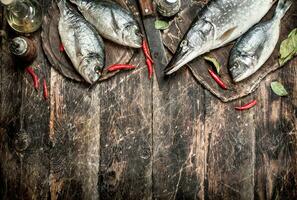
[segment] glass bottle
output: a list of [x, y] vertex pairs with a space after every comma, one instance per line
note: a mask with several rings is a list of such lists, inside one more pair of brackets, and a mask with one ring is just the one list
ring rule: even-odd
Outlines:
[[25, 33], [30, 33], [35, 31], [41, 26], [42, 20], [42, 15], [43, 15], [41, 6], [37, 0], [1, 0], [1, 3], [5, 5], [6, 7], [6, 18], [8, 22], [8, 23], [12, 28], [18, 32]]
[[155, 0], [157, 7], [158, 12], [163, 16], [166, 17], [171, 17], [178, 13], [180, 9], [181, 5], [181, 1], [179, 0]]
[[29, 63], [33, 61], [37, 56], [37, 51], [35, 43], [31, 40], [25, 37], [21, 36], [13, 38], [10, 44], [9, 48], [12, 54], [17, 58], [27, 63]]

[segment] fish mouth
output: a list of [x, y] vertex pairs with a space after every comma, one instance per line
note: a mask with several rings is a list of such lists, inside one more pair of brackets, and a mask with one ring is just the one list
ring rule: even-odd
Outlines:
[[86, 77], [85, 78], [85, 79], [88, 83], [92, 85], [98, 81], [100, 77], [100, 74], [96, 73], [95, 73], [91, 75], [89, 75]]
[[133, 24], [132, 25], [128, 25], [123, 33], [124, 43], [127, 43], [124, 45], [134, 48], [141, 48], [142, 46], [142, 40], [143, 36], [140, 31], [140, 30], [137, 25]]
[[85, 80], [88, 83], [92, 85], [98, 81], [101, 76], [102, 66], [95, 61], [93, 60], [84, 59], [82, 64], [77, 68], [81, 70], [78, 70], [81, 75]]
[[197, 53], [191, 48], [189, 48], [185, 51], [180, 48], [175, 54], [173, 58], [171, 60], [167, 66], [164, 71], [165, 75], [169, 75], [175, 72], [185, 65], [191, 61], [195, 58], [197, 57]]
[[142, 38], [140, 38], [140, 39], [133, 43], [130, 43], [129, 46], [133, 48], [137, 48], [138, 49], [142, 47], [141, 42]]
[[232, 78], [235, 83], [239, 82], [243, 80], [249, 76], [248, 71], [248, 66], [244, 63], [242, 62], [238, 63], [240, 62], [235, 62], [230, 69], [231, 74]]

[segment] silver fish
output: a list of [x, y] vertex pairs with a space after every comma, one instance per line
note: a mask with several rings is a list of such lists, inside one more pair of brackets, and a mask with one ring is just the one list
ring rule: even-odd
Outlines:
[[264, 22], [258, 24], [252, 28], [238, 40], [234, 46], [231, 51], [229, 62], [229, 70], [235, 83], [243, 80], [250, 76], [254, 73], [266, 62], [273, 52], [278, 41], [280, 33], [280, 26], [282, 17], [283, 17], [292, 4], [292, 1], [288, 0], [279, 0], [274, 16], [271, 20]]
[[102, 40], [100, 36], [97, 32], [95, 28], [84, 19], [79, 13], [68, 6], [65, 0], [61, 0], [58, 4], [61, 16], [60, 17], [58, 27], [60, 37], [65, 49], [65, 51], [72, 62], [75, 68], [79, 73], [88, 83], [93, 84], [98, 80], [100, 76], [100, 72], [104, 67], [105, 58], [104, 45]]
[[251, 27], [260, 21], [262, 17], [266, 14], [275, 2], [275, 0], [210, 0], [210, 2], [199, 12], [197, 17], [179, 45], [179, 46], [173, 58], [170, 62], [165, 70], [165, 74], [169, 75], [176, 71], [183, 66], [199, 56], [214, 49], [218, 48], [234, 40], [239, 37]]
[[69, 0], [73, 3], [77, 5], [79, 10], [83, 15], [85, 19], [95, 26], [101, 36], [118, 44], [130, 47], [136, 48], [140, 48], [142, 43], [142, 38], [140, 33], [140, 29], [137, 22], [129, 11], [123, 8], [119, 5], [115, 3], [110, 1], [100, 0]]

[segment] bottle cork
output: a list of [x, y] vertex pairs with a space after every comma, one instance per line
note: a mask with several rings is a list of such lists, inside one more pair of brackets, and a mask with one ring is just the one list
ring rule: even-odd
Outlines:
[[27, 63], [30, 62], [32, 62], [37, 56], [37, 50], [34, 42], [26, 37], [20, 36], [21, 37], [16, 37], [13, 39], [12, 40], [10, 44], [10, 50], [13, 55], [19, 59]]

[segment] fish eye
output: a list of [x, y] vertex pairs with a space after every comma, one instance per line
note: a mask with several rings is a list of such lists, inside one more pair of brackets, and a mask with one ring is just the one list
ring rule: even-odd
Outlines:
[[100, 70], [100, 66], [96, 66], [95, 65], [94, 70], [96, 73], [100, 74], [101, 68]]
[[189, 50], [188, 41], [187, 40], [183, 40], [180, 45], [180, 47], [181, 47], [183, 52], [187, 52]]
[[237, 69], [239, 66], [240, 65], [236, 62], [237, 63], [234, 63], [233, 67]]
[[182, 47], [187, 46], [188, 45], [188, 41], [187, 40], [183, 40], [180, 45]]

